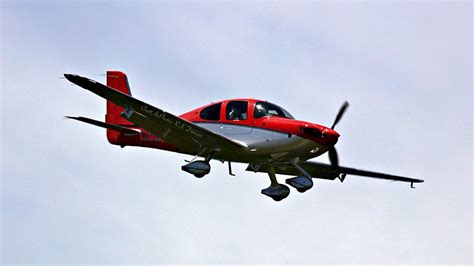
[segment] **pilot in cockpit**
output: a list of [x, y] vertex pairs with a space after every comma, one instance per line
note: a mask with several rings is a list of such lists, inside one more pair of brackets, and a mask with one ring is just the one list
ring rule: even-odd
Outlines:
[[232, 120], [242, 120], [244, 119], [241, 112], [238, 108], [234, 107], [233, 106], [228, 114], [228, 117]]

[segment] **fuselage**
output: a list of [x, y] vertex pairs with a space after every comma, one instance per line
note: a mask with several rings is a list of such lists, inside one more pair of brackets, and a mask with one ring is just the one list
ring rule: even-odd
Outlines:
[[[257, 162], [287, 162], [293, 159], [306, 160], [320, 155], [326, 152], [330, 145], [334, 145], [337, 141], [339, 134], [333, 130], [324, 126], [304, 121], [296, 120], [284, 109], [274, 104], [261, 100], [244, 98], [221, 101], [209, 104], [180, 115], [180, 117], [232, 140], [246, 145], [249, 149], [243, 154], [236, 153], [226, 154], [216, 154], [215, 159], [229, 160], [242, 163]], [[126, 136], [110, 130], [107, 136], [110, 143], [125, 146], [140, 146], [192, 154], [184, 150], [179, 150], [142, 129], [140, 134], [133, 136]]]

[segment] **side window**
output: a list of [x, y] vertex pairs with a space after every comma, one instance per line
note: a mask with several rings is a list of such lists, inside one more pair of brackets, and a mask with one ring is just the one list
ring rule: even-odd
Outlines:
[[200, 112], [200, 118], [204, 120], [213, 120], [215, 121], [220, 120], [220, 117], [221, 103], [217, 103], [217, 104], [212, 105], [205, 108]]
[[248, 102], [246, 101], [232, 101], [227, 103], [226, 112], [226, 118], [229, 120], [246, 120], [247, 118], [247, 112]]

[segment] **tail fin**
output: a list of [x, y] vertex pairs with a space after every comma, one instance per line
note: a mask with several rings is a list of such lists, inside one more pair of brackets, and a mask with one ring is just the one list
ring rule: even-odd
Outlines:
[[[126, 94], [131, 95], [131, 92], [126, 74], [120, 71], [107, 71], [107, 86], [108, 86]], [[124, 108], [117, 105], [107, 100], [107, 107], [105, 120], [107, 124], [122, 125], [131, 125], [134, 124], [120, 116], [120, 115], [124, 110]]]
[[[134, 124], [119, 115], [124, 111], [124, 108], [117, 105], [112, 102], [107, 100], [106, 107], [106, 114], [105, 118], [106, 124], [110, 124], [118, 126], [127, 126]], [[126, 74], [120, 71], [107, 71], [107, 86], [126, 94], [131, 95], [131, 93]], [[109, 143], [123, 146], [123, 136], [122, 132], [109, 128], [107, 128], [106, 133]]]

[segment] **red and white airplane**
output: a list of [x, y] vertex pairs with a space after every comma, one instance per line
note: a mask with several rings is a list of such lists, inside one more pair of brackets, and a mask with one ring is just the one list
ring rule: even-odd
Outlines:
[[[294, 119], [292, 115], [284, 109], [270, 102], [254, 99], [232, 99], [209, 104], [178, 116], [172, 114], [132, 97], [126, 74], [119, 71], [107, 71], [107, 86], [83, 76], [71, 74], [64, 74], [65, 78], [71, 82], [94, 93], [107, 100], [107, 113], [104, 122], [82, 117], [67, 117], [107, 129], [107, 140], [114, 145], [148, 147], [192, 155], [196, 156], [181, 169], [200, 178], [209, 173], [211, 159], [228, 162], [229, 174], [232, 175], [231, 162], [244, 163], [248, 164], [247, 171], [262, 172], [268, 173], [272, 184], [260, 192], [278, 202], [290, 194], [289, 186], [277, 182], [276, 174], [297, 176], [292, 178], [286, 179], [286, 183], [295, 188], [300, 192], [304, 192], [313, 186], [312, 178], [317, 178], [344, 181], [346, 174], [406, 182], [413, 183], [425, 182], [420, 179], [392, 175], [339, 166], [338, 157], [335, 146], [340, 136], [334, 129], [348, 107], [347, 101], [341, 107], [332, 126], [328, 127], [313, 123]], [[328, 152], [331, 165], [306, 161]], [[196, 160], [200, 156], [204, 160]]]

